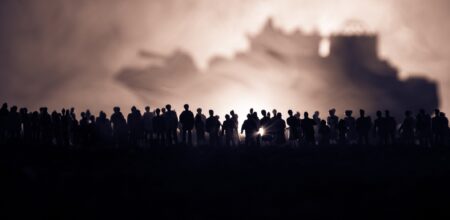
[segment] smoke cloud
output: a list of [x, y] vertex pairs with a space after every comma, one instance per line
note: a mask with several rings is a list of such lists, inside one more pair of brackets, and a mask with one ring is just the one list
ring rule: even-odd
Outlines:
[[377, 1], [373, 0], [360, 1], [354, 0], [333, 1], [329, 0], [277, 1], [254, 0], [246, 1], [209, 1], [163, 0], [159, 1], [81, 0], [66, 1], [48, 0], [37, 1], [27, 0], [4, 0], [0, 9], [0, 86], [0, 100], [35, 108], [45, 104], [54, 109], [73, 105], [79, 108], [108, 109], [117, 104], [122, 106], [143, 105], [149, 101], [136, 95], [114, 79], [116, 73], [129, 66], [142, 66], [149, 61], [138, 57], [137, 53], [143, 49], [167, 55], [179, 49], [191, 54], [195, 63], [201, 70], [206, 68], [210, 59], [218, 55], [228, 57], [249, 47], [246, 36], [259, 30], [268, 17], [273, 16], [275, 24], [288, 31], [301, 27], [310, 31], [318, 30], [324, 34], [339, 30], [342, 24], [349, 19], [363, 20], [368, 29], [380, 32], [380, 51], [381, 55], [396, 64], [401, 71], [401, 76], [424, 75], [439, 82], [441, 104], [445, 111], [450, 111], [450, 80], [448, 74], [450, 70], [450, 47], [446, 39], [450, 32], [450, 26], [442, 25], [449, 17], [450, 2], [443, 0], [424, 1], [416, 0]]

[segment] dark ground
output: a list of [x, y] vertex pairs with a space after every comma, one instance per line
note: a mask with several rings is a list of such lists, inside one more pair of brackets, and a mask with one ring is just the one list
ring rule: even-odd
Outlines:
[[437, 216], [450, 218], [450, 150], [444, 148], [398, 147], [392, 148], [368, 147], [351, 147], [293, 148], [281, 147], [223, 149], [174, 147], [124, 151], [114, 150], [71, 150], [59, 148], [4, 146], [0, 149], [1, 192], [4, 210], [1, 219], [11, 219], [11, 213], [17, 219], [26, 215], [38, 219], [84, 219], [89, 218], [102, 219], [109, 218], [134, 219], [155, 217], [153, 219], [248, 219], [252, 217], [272, 218], [291, 217], [306, 217], [312, 219], [383, 218], [401, 219], [416, 216], [422, 219], [433, 219]]

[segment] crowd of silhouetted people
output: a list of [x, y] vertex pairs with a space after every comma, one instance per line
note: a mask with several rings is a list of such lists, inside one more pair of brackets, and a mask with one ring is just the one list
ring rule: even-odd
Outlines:
[[329, 115], [322, 119], [318, 110], [311, 117], [307, 111], [302, 115], [289, 109], [287, 118], [283, 120], [283, 114], [274, 109], [271, 113], [261, 109], [261, 116], [251, 108], [241, 126], [237, 114], [233, 111], [225, 115], [225, 120], [221, 121], [219, 116], [215, 114], [213, 110], [208, 110], [208, 116], [204, 115], [202, 109], [198, 108], [195, 115], [190, 109], [188, 104], [184, 105], [184, 109], [179, 116], [170, 105], [152, 110], [148, 105], [143, 113], [137, 107], [132, 107], [130, 112], [126, 117], [117, 106], [109, 119], [103, 111], [96, 117], [89, 110], [80, 113], [78, 119], [74, 108], [49, 112], [47, 108], [43, 107], [38, 111], [30, 112], [25, 108], [20, 109], [16, 106], [9, 107], [5, 102], [0, 109], [0, 144], [38, 144], [62, 146], [104, 146], [123, 147], [136, 146], [140, 147], [163, 146], [169, 146], [181, 144], [192, 146], [222, 146], [233, 147], [241, 145], [250, 146], [284, 145], [301, 146], [357, 145], [392, 145], [396, 144], [430, 146], [445, 146], [449, 144], [450, 138], [449, 120], [444, 113], [436, 109], [432, 116], [422, 109], [415, 115], [410, 111], [405, 111], [403, 120], [397, 121], [387, 109], [385, 112], [377, 111], [374, 120], [361, 109], [358, 116], [354, 118], [352, 110], [346, 110], [343, 118], [338, 117], [335, 109], [329, 110]]

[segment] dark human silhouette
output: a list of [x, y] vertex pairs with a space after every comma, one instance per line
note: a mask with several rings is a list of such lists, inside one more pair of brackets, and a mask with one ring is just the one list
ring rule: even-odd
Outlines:
[[168, 145], [176, 145], [178, 142], [177, 134], [178, 122], [178, 118], [176, 112], [172, 110], [172, 106], [169, 104], [167, 105], [166, 106], [166, 111], [163, 116], [166, 124], [166, 140]]
[[199, 108], [197, 109], [197, 113], [195, 117], [195, 126], [197, 141], [197, 145], [204, 144], [205, 140], [205, 127], [206, 119], [205, 115], [202, 114], [202, 110], [203, 109]]
[[365, 111], [361, 109], [360, 112], [360, 116], [356, 121], [356, 130], [358, 134], [358, 144], [362, 145], [366, 145], [370, 144], [369, 139], [369, 134], [372, 126], [372, 122], [371, 118], [365, 115]]
[[113, 134], [114, 142], [116, 146], [122, 147], [126, 144], [127, 138], [127, 123], [119, 107], [114, 107], [114, 112], [111, 116], [111, 121], [113, 130]]
[[233, 140], [235, 132], [235, 122], [231, 119], [230, 115], [226, 114], [225, 117], [225, 121], [223, 122], [222, 129], [222, 136], [225, 136], [225, 144], [227, 147], [231, 147], [231, 146], [235, 147], [236, 145], [236, 144]]
[[426, 113], [424, 109], [420, 109], [419, 112], [416, 117], [416, 131], [417, 137], [421, 146], [429, 146], [431, 145], [432, 127], [432, 120], [430, 115]]
[[192, 146], [192, 130], [194, 127], [195, 121], [193, 113], [189, 110], [189, 105], [185, 103], [184, 108], [185, 109], [180, 115], [180, 121], [182, 128], [182, 132], [181, 130], [182, 136], [182, 143]]
[[220, 123], [218, 119], [214, 114], [214, 112], [213, 110], [209, 110], [209, 116], [206, 120], [205, 127], [206, 132], [209, 134], [209, 142], [210, 146], [218, 146], [219, 144], [219, 137], [220, 127]]
[[387, 122], [386, 118], [384, 118], [381, 111], [377, 111], [376, 114], [376, 118], [374, 121], [374, 125], [373, 129], [374, 137], [375, 135], [377, 145], [387, 145]]
[[329, 110], [329, 115], [327, 118], [327, 123], [330, 128], [330, 142], [334, 144], [336, 144], [338, 141], [338, 128], [339, 118], [340, 117], [336, 116], [336, 109], [332, 108], [334, 109]]
[[245, 144], [247, 146], [254, 146], [256, 143], [256, 139], [257, 125], [251, 114], [249, 114], [248, 113], [247, 118], [244, 122], [241, 128], [241, 134], [243, 134], [245, 130]]
[[300, 121], [297, 117], [293, 115], [293, 111], [292, 110], [288, 110], [288, 114], [289, 116], [286, 121], [288, 126], [289, 126], [289, 140], [295, 143], [293, 144], [296, 145], [300, 138]]
[[319, 127], [318, 133], [319, 135], [319, 142], [318, 140], [319, 146], [327, 146], [330, 144], [331, 130], [329, 126], [327, 124], [325, 120], [321, 120]]
[[260, 126], [262, 129], [263, 133], [261, 139], [263, 143], [268, 142], [272, 141], [271, 140], [270, 131], [269, 133], [270, 127], [269, 129], [271, 119], [270, 117], [270, 113], [267, 113], [266, 110], [261, 110], [261, 113], [262, 117], [260, 121]]
[[353, 111], [349, 110], [348, 109], [345, 113], [346, 117], [344, 118], [345, 124], [347, 128], [346, 135], [347, 143], [352, 144], [356, 144], [357, 142], [357, 136], [356, 125], [356, 121], [354, 117], [352, 115]]
[[412, 114], [411, 111], [405, 111], [405, 118], [399, 129], [400, 135], [404, 144], [412, 144], [414, 143], [415, 129], [414, 131], [415, 126], [415, 122], [416, 123], [414, 119], [411, 115]]
[[154, 113], [150, 111], [150, 107], [146, 105], [145, 109], [145, 113], [144, 113], [142, 118], [143, 122], [144, 136], [144, 142], [147, 144], [153, 144], [153, 138], [154, 132], [153, 123]]
[[165, 130], [166, 130], [165, 126], [165, 122], [163, 117], [161, 114], [161, 109], [157, 108], [155, 111], [156, 114], [153, 119], [153, 129], [156, 135], [156, 141], [158, 145], [164, 145], [165, 141]]
[[311, 146], [315, 145], [316, 140], [315, 138], [315, 134], [314, 127], [316, 124], [316, 123], [313, 119], [309, 118], [309, 116], [308, 112], [305, 112], [304, 114], [304, 118], [305, 119], [301, 120], [301, 125], [304, 136], [305, 143]]
[[395, 118], [390, 115], [390, 111], [386, 110], [385, 112], [386, 128], [386, 136], [387, 134], [386, 141], [387, 139], [386, 143], [392, 145], [396, 143], [396, 139], [397, 123], [395, 119]]
[[239, 136], [239, 119], [238, 115], [233, 111], [235, 110], [231, 110], [230, 113], [231, 119], [234, 123], [234, 132], [232, 140], [233, 141], [233, 145], [238, 145], [240, 141]]

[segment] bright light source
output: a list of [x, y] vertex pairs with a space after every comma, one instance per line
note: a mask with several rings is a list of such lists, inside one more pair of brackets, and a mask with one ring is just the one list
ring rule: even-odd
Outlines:
[[258, 132], [262, 137], [265, 133], [265, 130], [261, 127], [261, 129], [260, 127]]

